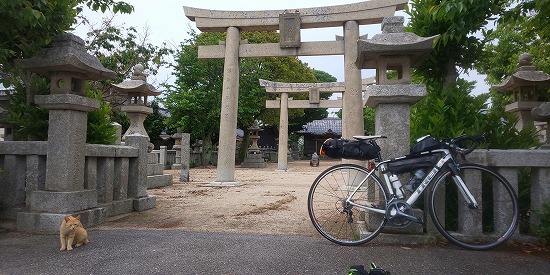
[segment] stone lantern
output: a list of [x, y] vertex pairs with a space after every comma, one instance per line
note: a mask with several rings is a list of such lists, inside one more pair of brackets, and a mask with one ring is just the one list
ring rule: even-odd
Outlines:
[[[426, 38], [417, 36], [413, 33], [404, 33], [404, 18], [400, 16], [384, 17], [382, 24], [382, 33], [378, 34], [367, 40], [358, 39], [358, 58], [355, 64], [361, 69], [376, 69], [376, 85], [372, 85], [367, 88], [366, 105], [375, 108], [375, 130], [377, 135], [387, 135], [388, 139], [380, 140], [380, 145], [385, 152], [392, 152], [385, 157], [395, 157], [409, 152], [410, 126], [410, 105], [415, 103], [426, 95], [426, 85], [411, 84], [411, 69], [419, 66], [432, 50], [433, 42], [436, 36]], [[397, 72], [398, 79], [388, 79], [388, 73], [391, 69]]]
[[527, 125], [532, 125], [534, 122], [531, 113], [532, 109], [540, 106], [543, 102], [537, 101], [537, 93], [545, 91], [546, 89], [550, 87], [550, 74], [537, 70], [535, 66], [532, 65], [532, 55], [527, 53], [519, 55], [519, 65], [517, 71], [499, 84], [492, 87], [501, 92], [512, 93], [514, 102], [506, 106], [505, 107], [506, 112], [513, 113], [519, 118], [516, 128], [519, 130], [523, 129]]
[[118, 84], [113, 84], [113, 87], [116, 91], [127, 95], [127, 99], [125, 105], [121, 106], [121, 111], [126, 112], [130, 121], [130, 125], [128, 129], [124, 134], [122, 138], [123, 142], [127, 135], [141, 135], [149, 138], [144, 128], [143, 123], [146, 117], [153, 112], [153, 109], [147, 105], [147, 96], [157, 96], [161, 94], [161, 92], [155, 89], [151, 84], [147, 83], [146, 75], [144, 73], [144, 67], [140, 64], [134, 65], [134, 71], [130, 80], [126, 80]]
[[14, 61], [17, 67], [27, 71], [50, 77], [50, 95], [36, 95], [34, 99], [35, 103], [49, 111], [48, 139], [45, 186], [44, 190], [37, 190], [30, 192], [27, 198], [30, 212], [19, 212], [17, 221], [19, 226], [31, 231], [46, 231], [55, 230], [60, 219], [68, 213], [83, 213], [84, 222], [91, 226], [103, 217], [101, 209], [97, 207], [97, 191], [90, 188], [85, 188], [84, 180], [87, 122], [87, 112], [95, 110], [99, 107], [99, 101], [95, 99], [85, 98], [85, 80], [113, 79], [116, 73], [103, 67], [97, 58], [88, 54], [82, 39], [70, 33], [64, 33], [57, 37], [52, 43], [51, 47], [39, 50], [34, 57]]
[[259, 132], [263, 130], [259, 127], [257, 119], [255, 120], [252, 126], [248, 129], [250, 132], [250, 137], [252, 141], [252, 145], [248, 149], [247, 155], [244, 161], [241, 165], [241, 167], [254, 168], [263, 168], [267, 166], [264, 160], [260, 149], [257, 143], [260, 138]]

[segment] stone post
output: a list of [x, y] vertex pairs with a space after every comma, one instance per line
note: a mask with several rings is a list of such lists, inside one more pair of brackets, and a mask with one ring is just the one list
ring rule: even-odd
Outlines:
[[236, 137], [238, 104], [239, 84], [239, 56], [240, 30], [234, 26], [227, 29], [223, 83], [221, 112], [219, 146], [216, 182], [234, 185]]
[[288, 150], [288, 99], [289, 101], [288, 93], [281, 93], [280, 104], [280, 114], [279, 133], [279, 137], [278, 160], [278, 164], [277, 171], [287, 171], [288, 157], [287, 158]]
[[181, 142], [181, 170], [179, 182], [187, 182], [189, 181], [190, 157], [190, 133], [182, 133]]
[[131, 134], [126, 136], [125, 145], [133, 147], [138, 149], [139, 154], [137, 158], [131, 158], [129, 165], [129, 176], [128, 197], [134, 199], [133, 206], [135, 211], [143, 211], [156, 207], [156, 197], [147, 195], [147, 151], [149, 144], [149, 137], [139, 134]]
[[182, 137], [181, 128], [177, 128], [176, 132], [172, 137], [174, 140], [173, 150], [175, 150], [175, 160], [171, 167], [172, 171], [173, 170], [181, 169], [181, 147]]
[[550, 134], [550, 127], [548, 127], [550, 123], [550, 102], [546, 102], [537, 107], [532, 109], [531, 114], [534, 120], [539, 122], [546, 123], [541, 125], [542, 130], [544, 131], [541, 135], [541, 140], [543, 143], [540, 149], [550, 149], [550, 142], [549, 138]]

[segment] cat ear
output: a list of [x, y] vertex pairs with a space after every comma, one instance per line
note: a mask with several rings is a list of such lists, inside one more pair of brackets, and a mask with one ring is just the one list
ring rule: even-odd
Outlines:
[[80, 220], [81, 216], [79, 215], [75, 218], [78, 220]]
[[69, 222], [69, 216], [68, 216], [63, 219], [67, 222]]

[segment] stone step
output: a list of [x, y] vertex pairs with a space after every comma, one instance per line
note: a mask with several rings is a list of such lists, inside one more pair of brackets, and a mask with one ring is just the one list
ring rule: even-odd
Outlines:
[[150, 176], [158, 175], [162, 175], [163, 173], [164, 168], [162, 164], [147, 164], [147, 175]]
[[166, 174], [161, 175], [147, 176], [147, 188], [149, 189], [167, 186], [172, 185], [172, 175]]

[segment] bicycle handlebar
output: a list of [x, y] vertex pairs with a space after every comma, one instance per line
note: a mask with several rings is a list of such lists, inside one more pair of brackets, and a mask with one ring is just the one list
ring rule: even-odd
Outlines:
[[[463, 134], [450, 140], [443, 141], [447, 146], [447, 147], [453, 151], [453, 152], [458, 153], [464, 156], [472, 152], [478, 145], [480, 140], [482, 140], [486, 143], [485, 134], [484, 133], [470, 136]], [[471, 145], [467, 148], [462, 148], [459, 143], [467, 142], [471, 142]]]

